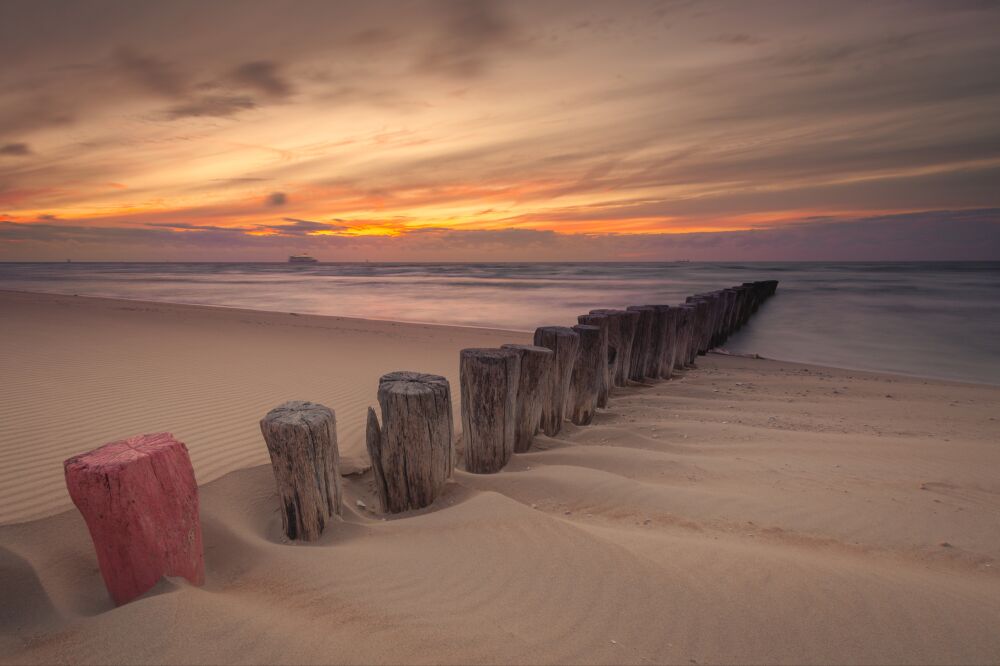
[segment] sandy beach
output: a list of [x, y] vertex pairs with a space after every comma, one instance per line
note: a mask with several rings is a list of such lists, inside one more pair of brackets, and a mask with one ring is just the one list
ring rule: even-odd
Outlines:
[[[442, 374], [457, 388], [459, 349], [530, 341], [529, 333], [0, 291], [0, 657], [2, 663], [989, 663], [1000, 662], [1000, 388], [712, 354], [673, 380], [622, 388], [588, 428], [567, 425], [557, 438], [541, 437], [497, 475], [473, 475], [460, 470], [432, 508], [385, 518], [357, 505], [376, 506], [364, 445], [364, 417], [382, 373], [402, 369]], [[171, 578], [135, 602], [115, 609], [105, 589], [85, 524], [65, 493], [62, 460], [127, 435], [168, 430], [188, 445], [200, 489], [207, 581], [201, 589]], [[345, 513], [312, 545], [284, 543], [273, 478], [257, 422], [268, 409], [290, 398], [317, 401], [336, 410], [345, 484]]]

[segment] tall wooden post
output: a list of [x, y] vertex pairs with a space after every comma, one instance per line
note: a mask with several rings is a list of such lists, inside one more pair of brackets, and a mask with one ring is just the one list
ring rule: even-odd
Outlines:
[[633, 317], [635, 313], [630, 314], [623, 310], [615, 309], [594, 309], [589, 314], [598, 314], [607, 316], [609, 321], [608, 332], [609, 378], [610, 382], [609, 387], [618, 387], [625, 386], [627, 382], [627, 371], [630, 354], [631, 341], [626, 342], [628, 324], [627, 319]]
[[382, 420], [381, 428], [374, 409], [369, 407], [366, 441], [382, 511], [394, 513], [429, 506], [443, 489], [455, 466], [452, 407], [449, 383], [446, 378], [436, 375], [401, 371], [384, 374], [379, 380], [378, 397]]
[[462, 401], [461, 409], [465, 450], [465, 467], [469, 472], [485, 474], [498, 472], [509, 460], [513, 452], [515, 435], [516, 394], [519, 381], [520, 356], [514, 350], [473, 348], [460, 351], [460, 377]]
[[515, 409], [515, 432], [514, 453], [523, 453], [529, 451], [534, 437], [541, 425], [544, 406], [549, 402], [552, 389], [555, 359], [554, 352], [548, 348], [531, 345], [505, 344], [500, 348], [513, 351], [519, 355], [520, 370]]
[[534, 345], [552, 349], [554, 357], [552, 389], [548, 402], [543, 411], [543, 429], [546, 435], [552, 437], [560, 432], [565, 416], [566, 404], [571, 376], [579, 346], [579, 336], [572, 328], [554, 326], [537, 327], [534, 336]]
[[635, 381], [643, 382], [649, 367], [649, 358], [651, 354], [653, 316], [653, 309], [648, 306], [629, 306], [626, 310], [640, 313], [632, 350], [632, 354], [629, 378]]
[[608, 345], [611, 316], [603, 314], [578, 315], [578, 323], [584, 325], [592, 325], [600, 327], [600, 353], [601, 357], [599, 383], [597, 401], [597, 407], [604, 408], [608, 406], [611, 384], [611, 380]]
[[586, 325], [578, 325], [573, 327], [580, 337], [579, 349], [571, 380], [569, 418], [576, 425], [590, 425], [597, 406], [603, 362], [601, 327]]
[[622, 313], [621, 317], [623, 358], [621, 367], [619, 371], [621, 386], [627, 386], [631, 376], [635, 353], [635, 341], [639, 331], [640, 313], [633, 310], [625, 309]]

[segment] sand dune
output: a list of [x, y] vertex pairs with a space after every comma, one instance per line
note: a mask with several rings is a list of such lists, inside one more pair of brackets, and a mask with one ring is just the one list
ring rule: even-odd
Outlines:
[[[75, 510], [0, 528], [0, 661], [13, 662], [329, 663], [996, 663], [1000, 658], [1000, 494], [997, 413], [1000, 389], [713, 355], [677, 380], [622, 390], [591, 427], [567, 427], [558, 438], [538, 437], [536, 448], [493, 476], [460, 472], [432, 508], [384, 520], [355, 504], [375, 505], [369, 475], [347, 476], [345, 515], [314, 546], [282, 544], [280, 516], [256, 420], [272, 403], [299, 395], [337, 408], [342, 447], [360, 460], [362, 410], [373, 398], [378, 373], [403, 367], [441, 372], [455, 382], [458, 347], [518, 340], [518, 334], [79, 299], [4, 294], [4, 317], [3, 392], [0, 446], [20, 472], [3, 471], [2, 492], [7, 521], [50, 513], [65, 506], [59, 462], [66, 455], [132, 432], [170, 428], [190, 445], [201, 491], [208, 582], [202, 589], [167, 580], [143, 598], [116, 610], [105, 592], [84, 523]], [[36, 361], [11, 352], [11, 340]], [[36, 392], [25, 399], [12, 383]], [[40, 382], [67, 382], [44, 390]]]

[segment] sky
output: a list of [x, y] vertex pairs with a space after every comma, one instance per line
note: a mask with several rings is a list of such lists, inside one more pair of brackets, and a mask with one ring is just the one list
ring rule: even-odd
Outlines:
[[710, 260], [857, 260], [1000, 259], [1000, 2], [778, 2], [600, 1], [538, 2], [288, 2], [77, 2], [0, 0], [0, 260], [283, 261], [290, 253], [307, 252], [324, 261]]

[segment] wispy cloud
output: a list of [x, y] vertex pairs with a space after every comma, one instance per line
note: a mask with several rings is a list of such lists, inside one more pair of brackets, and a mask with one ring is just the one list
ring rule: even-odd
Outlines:
[[170, 107], [165, 113], [165, 117], [172, 119], [208, 117], [228, 117], [244, 111], [253, 109], [257, 106], [253, 99], [243, 96], [234, 96], [215, 95], [211, 96], [204, 96]]
[[427, 45], [417, 62], [418, 69], [427, 72], [462, 78], [476, 77], [484, 74], [495, 59], [509, 54], [523, 39], [512, 19], [506, 15], [503, 4], [494, 0], [478, 0], [471, 2], [460, 0], [444, 0], [438, 4], [441, 14], [439, 20], [441, 28], [430, 35]]
[[281, 192], [275, 192], [267, 196], [266, 202], [268, 206], [281, 206], [285, 205], [288, 201], [288, 197], [285, 193]]
[[184, 95], [187, 91], [187, 85], [175, 65], [156, 58], [150, 55], [139, 53], [128, 47], [123, 46], [116, 49], [112, 56], [113, 62], [130, 80], [143, 89], [168, 98], [174, 98]]
[[0, 144], [0, 156], [26, 156], [32, 154], [28, 144], [19, 142], [12, 143]]
[[[56, 11], [44, 3], [0, 3], [0, 205], [13, 222], [42, 224], [41, 214], [57, 215], [59, 228], [92, 226], [168, 234], [173, 244], [190, 238], [219, 249], [223, 238], [243, 249], [297, 234], [346, 246], [416, 249], [417, 238], [434, 239], [458, 256], [493, 244], [589, 252], [591, 235], [613, 240], [616, 251], [639, 252], [625, 236], [677, 239], [675, 232], [775, 230], [784, 224], [820, 225], [822, 215], [844, 220], [923, 210], [987, 209], [1000, 205], [995, 184], [1000, 176], [1000, 80], [998, 74], [1000, 16], [995, 3], [821, 3], [605, 2], [527, 3], [375, 0], [361, 4], [293, 2], [279, 11], [267, 3], [131, 3], [84, 14]], [[690, 247], [710, 247], [719, 237], [709, 236]]]
[[248, 87], [259, 93], [276, 98], [283, 98], [289, 96], [292, 92], [292, 85], [281, 75], [279, 65], [271, 61], [255, 61], [242, 64], [232, 72], [231, 77], [236, 84]]

